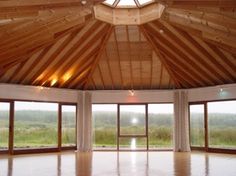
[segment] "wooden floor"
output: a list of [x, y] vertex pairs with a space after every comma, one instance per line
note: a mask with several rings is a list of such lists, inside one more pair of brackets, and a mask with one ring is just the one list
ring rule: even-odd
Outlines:
[[157, 152], [99, 152], [87, 153], [68, 152], [64, 153], [41, 154], [10, 156], [5, 155], [0, 156], [0, 175], [3, 176], [72, 176], [76, 175], [83, 176], [92, 176], [90, 175], [99, 176], [170, 176], [174, 175], [181, 176], [205, 176], [203, 175], [212, 176], [236, 176], [236, 155], [222, 154], [210, 154], [194, 152], [190, 153]]

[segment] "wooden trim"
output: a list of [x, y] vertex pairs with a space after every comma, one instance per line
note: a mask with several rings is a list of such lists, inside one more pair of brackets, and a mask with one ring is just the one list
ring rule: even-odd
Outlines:
[[204, 125], [205, 129], [204, 133], [205, 137], [205, 151], [208, 151], [209, 150], [208, 145], [208, 138], [209, 140], [208, 135], [208, 109], [206, 101], [204, 104]]
[[62, 143], [62, 106], [60, 102], [58, 105], [58, 150], [61, 151]]
[[10, 121], [9, 136], [9, 153], [12, 154], [13, 154], [14, 144], [14, 106], [15, 104], [12, 100], [10, 103]]
[[[106, 34], [104, 37], [104, 39], [102, 41], [101, 46], [99, 52], [94, 60], [94, 63], [90, 72], [88, 76], [84, 87], [82, 88], [85, 90], [87, 89], [89, 80], [92, 76], [96, 68], [96, 65], [97, 67], [99, 61], [106, 46], [107, 42], [109, 39], [111, 35], [114, 28], [114, 27], [110, 25], [106, 32]], [[105, 31], [103, 31], [104, 32], [105, 34]]]
[[[145, 38], [146, 36], [146, 40], [150, 42], [152, 47], [156, 53], [158, 57], [160, 55], [160, 51], [154, 43], [153, 40], [148, 34], [144, 26], [142, 26], [144, 25], [140, 26], [140, 30], [143, 32], [144, 36]], [[161, 62], [163, 63], [165, 67], [169, 74], [172, 78], [176, 87], [179, 88], [181, 88], [181, 84], [179, 82], [176, 78], [172, 71], [172, 70], [168, 65], [165, 60], [166, 59], [164, 59], [161, 57], [159, 57]]]
[[29, 154], [44, 153], [59, 152], [61, 151], [57, 148], [41, 148], [39, 149], [14, 149], [13, 153], [14, 155], [23, 154]]

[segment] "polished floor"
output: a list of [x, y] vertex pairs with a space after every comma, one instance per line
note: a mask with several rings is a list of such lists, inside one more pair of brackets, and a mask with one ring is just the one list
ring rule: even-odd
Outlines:
[[173, 176], [171, 175], [180, 176], [236, 176], [236, 155], [224, 154], [201, 153], [197, 152], [187, 153], [161, 152], [99, 152], [87, 153], [67, 152], [65, 153], [41, 154], [10, 156], [4, 155], [0, 156], [0, 176], [76, 176], [74, 175], [83, 176]]

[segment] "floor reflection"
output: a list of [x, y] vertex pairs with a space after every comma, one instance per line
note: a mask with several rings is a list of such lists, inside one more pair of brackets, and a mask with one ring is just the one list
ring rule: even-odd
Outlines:
[[192, 153], [157, 152], [86, 152], [82, 153], [78, 152], [68, 152], [64, 153], [44, 154], [27, 155], [9, 156], [5, 155], [0, 157], [0, 175], [3, 176], [75, 176], [169, 176], [173, 175], [178, 176], [188, 176], [192, 175], [207, 176], [219, 176], [223, 175], [232, 176], [236, 176], [236, 155], [218, 154], [210, 154], [194, 152]]

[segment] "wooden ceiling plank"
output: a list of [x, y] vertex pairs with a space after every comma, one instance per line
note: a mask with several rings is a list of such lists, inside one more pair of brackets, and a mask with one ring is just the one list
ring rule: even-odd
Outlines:
[[131, 50], [130, 41], [131, 43], [129, 36], [129, 30], [127, 25], [125, 26], [126, 30], [126, 36], [128, 43], [128, 54], [129, 58], [130, 70], [131, 83], [130, 88], [131, 86], [131, 90], [132, 90], [134, 86], [133, 71], [131, 54], [131, 52], [130, 54]]
[[[194, 45], [194, 42], [190, 40], [186, 40], [186, 35], [185, 35], [180, 31], [178, 31], [174, 29], [169, 26], [168, 29], [161, 25], [161, 26], [165, 31], [171, 39], [168, 40], [169, 46], [173, 46], [173, 48], [178, 48], [179, 50], [175, 53], [181, 54], [182, 57], [187, 59], [185, 60], [191, 65], [189, 66], [194, 65], [193, 70], [197, 71], [200, 69], [205, 76], [204, 78], [209, 78], [218, 80], [222, 83], [224, 82], [224, 78], [208, 63], [208, 58], [209, 56], [204, 53], [201, 48], [196, 47], [196, 45]], [[169, 29], [173, 30], [172, 31], [172, 33], [170, 33]], [[160, 37], [164, 36], [157, 33]], [[178, 37], [177, 39], [175, 35], [179, 36]], [[167, 25], [168, 24], [164, 25], [167, 26]]]
[[[70, 18], [69, 18], [66, 23], [64, 18], [59, 24], [52, 26], [44, 26], [44, 29], [40, 31], [41, 35], [37, 35], [40, 33], [32, 34], [32, 36], [29, 36], [31, 40], [30, 39], [27, 43], [24, 38], [25, 43], [23, 45], [17, 46], [7, 50], [8, 51], [2, 52], [0, 54], [0, 58], [3, 58], [0, 60], [10, 62], [12, 58], [16, 57], [17, 56], [22, 55], [25, 53], [26, 53], [35, 48], [54, 40], [54, 38], [51, 32], [53, 29], [54, 33], [53, 32], [54, 36], [57, 32], [62, 31], [76, 25], [80, 24], [81, 27], [85, 24], [86, 20], [86, 18], [85, 17], [81, 17], [77, 18], [73, 17], [71, 22]], [[14, 41], [15, 42], [18, 40]], [[76, 23], [75, 21], [76, 19]]]
[[98, 62], [97, 66], [101, 80], [102, 80], [102, 85], [104, 91], [106, 88], [105, 83], [101, 70], [99, 63]]
[[[156, 53], [156, 54], [160, 56], [160, 51], [158, 47], [157, 49], [157, 47], [153, 41], [153, 40], [148, 34], [146, 30], [142, 24], [140, 27], [139, 27], [142, 32], [144, 35], [144, 36], [151, 45], [151, 46], [154, 50]], [[174, 82], [176, 87], [179, 88], [181, 88], [181, 84], [180, 83], [175, 77], [171, 69], [165, 61], [165, 59], [161, 57], [160, 58], [161, 62], [162, 62], [169, 74], [172, 78]]]
[[[174, 62], [171, 55], [170, 56], [168, 52], [161, 51], [162, 55], [164, 55], [163, 58], [164, 56], [167, 63], [168, 63], [171, 68], [175, 68], [173, 69], [175, 73], [176, 74], [177, 74], [179, 79], [181, 76], [181, 84], [185, 84], [186, 86], [186, 82], [187, 83], [189, 87], [197, 87], [204, 86], [203, 84], [199, 84], [193, 77], [192, 79], [191, 73], [189, 73], [186, 69], [182, 69], [181, 65], [177, 64], [179, 63]], [[184, 83], [182, 82], [183, 80], [184, 82]]]
[[96, 47], [90, 51], [88, 55], [81, 59], [81, 60], [77, 65], [76, 70], [75, 68], [76, 72], [71, 76], [72, 77], [63, 84], [62, 85], [63, 87], [67, 87], [68, 86], [69, 88], [73, 86], [76, 81], [77, 85], [79, 85], [79, 80], [78, 80], [84, 70], [86, 70], [89, 66], [91, 69], [93, 62], [93, 61], [96, 55], [98, 54], [99, 50], [99, 46]]
[[69, 45], [71, 46], [55, 65], [49, 70], [47, 71], [41, 79], [42, 80], [37, 80], [37, 78], [31, 81], [34, 83], [38, 82], [36, 81], [44, 82], [51, 78], [53, 75], [57, 75], [57, 77], [61, 77], [64, 72], [70, 68], [68, 67], [74, 66], [70, 64], [73, 63], [77, 61], [79, 57], [80, 56], [86, 52], [89, 47], [91, 47], [91, 43], [93, 43], [95, 42], [97, 38], [96, 37], [97, 36], [101, 35], [101, 31], [100, 33], [95, 33], [95, 37], [94, 36], [90, 37], [90, 38], [86, 36], [89, 34], [89, 33], [96, 30], [96, 28], [101, 30], [105, 27], [103, 25], [102, 28], [98, 28], [98, 25], [102, 23], [98, 22], [91, 26], [85, 34], [79, 38], [73, 46], [70, 45], [71, 43], [70, 41], [67, 45], [69, 48]]
[[213, 40], [219, 43], [225, 44], [233, 47], [236, 48], [236, 38], [233, 34], [232, 32], [236, 33], [235, 32], [235, 31], [230, 30], [230, 29], [223, 26], [219, 24], [216, 24], [212, 22], [209, 22], [207, 21], [194, 16], [191, 14], [185, 14], [180, 12], [176, 13], [172, 11], [174, 10], [169, 8], [167, 10], [166, 8], [165, 14], [163, 18], [168, 21], [178, 23], [185, 26], [191, 27], [198, 30], [202, 31], [202, 33], [203, 37], [208, 39]]
[[[69, 43], [74, 37], [77, 33], [79, 31], [74, 31], [76, 32], [72, 32], [62, 43], [55, 51], [47, 60], [44, 64], [43, 63], [39, 69], [38, 67], [38, 69], [30, 79], [29, 83], [33, 83], [33, 81], [37, 79], [43, 72], [44, 70], [48, 69], [48, 68], [61, 52], [63, 48], [67, 46]], [[41, 59], [42, 62], [43, 58], [43, 56], [40, 60], [36, 61], [35, 60], [35, 65], [39, 65], [38, 64]], [[26, 76], [25, 74], [24, 78]]]
[[[46, 55], [52, 46], [53, 45], [50, 46], [45, 48], [35, 60], [32, 64], [32, 66], [35, 66], [41, 59], [44, 55]], [[25, 79], [29, 73], [30, 73], [32, 68], [30, 67], [29, 66], [28, 70], [26, 70], [18, 81], [18, 83], [22, 84]], [[30, 80], [29, 83], [31, 83]]]
[[14, 78], [20, 71], [24, 66], [29, 58], [25, 60], [21, 63], [19, 65], [15, 71], [14, 72], [12, 76], [11, 74], [11, 77], [5, 82], [7, 82], [11, 83]]
[[[95, 47], [96, 45], [97, 47], [96, 43], [97, 45], [100, 41], [98, 40], [100, 39], [104, 36], [105, 36], [104, 30], [105, 32], [109, 27], [111, 25], [105, 25], [101, 30], [96, 33], [87, 44], [83, 46], [81, 50], [76, 54], [76, 57], [73, 57], [71, 61], [66, 64], [61, 70], [61, 71], [56, 73], [57, 77], [61, 77], [65, 72], [71, 68], [71, 70], [73, 66], [74, 67], [71, 63], [76, 64], [78, 61], [79, 63], [82, 57], [83, 59], [82, 55], [83, 56], [87, 54], [89, 54], [91, 48]], [[93, 46], [94, 44], [95, 46]], [[73, 70], [75, 70], [74, 68]]]
[[181, 25], [174, 22], [169, 22], [168, 20], [168, 23], [175, 27], [177, 29], [184, 31], [190, 35], [192, 35], [200, 38], [206, 42], [210, 43], [218, 47], [228, 51], [232, 53], [236, 54], [236, 48], [234, 48], [230, 46], [220, 43], [217, 42], [209, 39], [207, 39], [202, 36], [202, 32], [198, 30], [193, 29], [186, 26]]
[[[215, 83], [210, 80], [207, 82], [202, 81], [201, 74], [200, 76], [196, 70], [196, 72], [191, 69], [191, 63], [188, 63], [186, 66], [186, 60], [184, 60], [178, 56], [174, 51], [169, 48], [160, 40], [155, 38], [152, 36], [154, 40], [154, 44], [157, 45], [158, 49], [159, 47], [161, 51], [166, 53], [167, 55], [167, 52], [170, 59], [171, 57], [172, 61], [172, 62], [176, 63], [180, 68], [179, 70], [185, 70], [187, 75], [189, 75], [192, 79], [193, 80], [198, 84], [202, 85], [202, 86], [210, 84], [213, 85], [217, 84]], [[174, 67], [170, 67], [175, 69], [177, 69]]]
[[121, 57], [119, 53], [118, 43], [117, 36], [115, 28], [114, 29], [114, 33], [115, 45], [116, 43], [115, 48], [118, 55], [119, 65], [119, 69], [118, 67], [119, 71], [121, 80], [121, 89], [124, 89], [124, 80], [122, 75], [121, 66]]
[[199, 6], [209, 6], [213, 7], [217, 6], [222, 7], [229, 7], [236, 6], [236, 2], [233, 0], [221, 1], [223, 0], [186, 0], [188, 1], [184, 0], [175, 0], [171, 1], [172, 4], [171, 5], [188, 6], [194, 6], [192, 5]]
[[108, 67], [109, 74], [111, 79], [112, 85], [112, 90], [114, 90], [115, 86], [114, 85], [114, 81], [111, 68], [110, 61], [108, 57], [107, 51], [106, 47], [104, 50], [105, 56], [106, 59], [105, 59], [107, 63]]
[[[235, 81], [235, 76], [230, 73], [222, 63], [219, 63], [219, 60], [223, 60], [218, 56], [220, 55], [216, 54], [216, 47], [201, 40], [199, 38], [193, 37], [198, 44], [202, 47], [202, 50], [205, 50], [208, 55], [208, 57], [212, 64], [214, 64], [215, 68], [221, 72], [221, 73], [218, 74], [222, 75], [222, 74], [224, 75], [230, 80], [233, 82], [235, 82], [236, 80]], [[223, 63], [227, 62], [225, 59]]]
[[161, 85], [163, 72], [163, 64], [161, 62], [161, 72], [159, 80], [159, 89], [161, 89]]
[[99, 60], [100, 59], [103, 52], [106, 46], [107, 42], [108, 41], [111, 34], [114, 28], [113, 26], [109, 26], [109, 28], [105, 31], [103, 32], [106, 33], [106, 34], [103, 40], [98, 54], [97, 53], [97, 57], [95, 58], [93, 66], [87, 79], [85, 85], [83, 89], [86, 90], [88, 85], [88, 81], [93, 74], [95, 69], [98, 64]]
[[72, 76], [68, 81], [64, 83], [62, 87], [67, 87], [71, 88], [77, 84], [78, 86], [80, 79], [79, 81], [80, 76], [85, 70], [89, 68], [90, 69], [91, 69], [93, 62], [93, 61], [95, 57], [98, 53], [99, 52], [99, 48], [96, 48], [96, 53], [92, 54], [94, 53], [92, 51], [91, 54], [87, 56], [85, 60], [87, 61], [83, 64], [81, 64], [80, 68], [78, 65], [78, 71], [74, 74]]
[[[195, 75], [197, 79], [195, 80], [199, 81], [200, 85], [202, 83], [207, 84], [212, 79], [217, 79], [211, 75], [210, 75], [204, 70], [199, 66], [197, 65], [196, 61], [192, 60], [189, 59], [186, 55], [186, 53], [183, 53], [183, 51], [180, 47], [179, 45], [175, 44], [175, 46], [173, 46], [173, 43], [172, 43], [164, 38], [164, 37], [154, 30], [147, 25], [145, 25], [145, 26], [152, 37], [156, 38], [160, 44], [164, 46], [170, 52], [184, 65], [182, 66], [188, 65], [189, 68], [191, 68], [191, 72]], [[176, 47], [180, 48], [178, 51], [179, 52], [174, 52], [176, 51]], [[201, 76], [203, 75], [199, 73], [199, 69], [201, 73], [204, 73], [204, 76]]]

